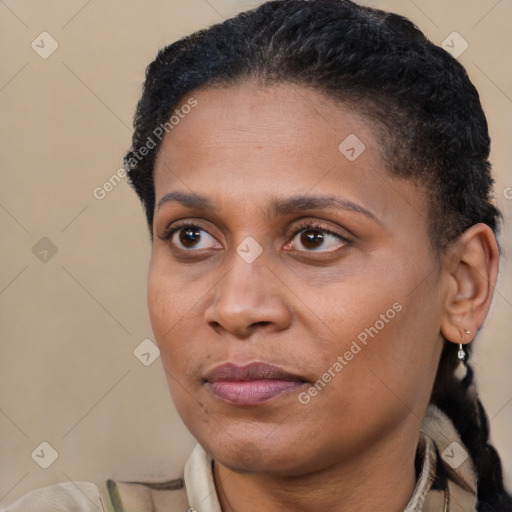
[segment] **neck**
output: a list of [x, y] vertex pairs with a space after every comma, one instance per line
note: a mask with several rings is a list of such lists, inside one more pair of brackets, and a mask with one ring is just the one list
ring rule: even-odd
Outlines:
[[385, 510], [391, 512], [402, 512], [411, 497], [416, 482], [415, 457], [418, 435], [417, 430], [415, 435], [407, 435], [408, 445], [404, 449], [404, 433], [396, 433], [393, 437], [372, 445], [348, 461], [342, 461], [330, 467], [317, 471], [296, 476], [283, 476], [270, 473], [242, 474], [233, 471], [217, 462], [214, 462], [214, 478], [221, 507], [223, 512], [281, 512], [298, 509], [302, 512], [316, 512], [320, 509], [324, 512], [368, 512], [378, 510]]

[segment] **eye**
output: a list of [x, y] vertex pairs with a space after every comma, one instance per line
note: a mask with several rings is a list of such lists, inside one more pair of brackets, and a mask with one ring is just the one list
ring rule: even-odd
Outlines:
[[[340, 234], [333, 231], [321, 225], [309, 223], [298, 227], [293, 235], [293, 238], [285, 245], [285, 250], [294, 250], [302, 252], [316, 252], [325, 253], [334, 252], [348, 245], [349, 241]], [[222, 245], [211, 235], [206, 230], [195, 224], [188, 223], [179, 225], [172, 228], [163, 236], [158, 236], [161, 240], [166, 241], [179, 250], [190, 252], [194, 250], [217, 249], [222, 248]]]
[[349, 244], [348, 240], [341, 235], [320, 225], [314, 224], [309, 224], [304, 226], [300, 226], [300, 229], [295, 232], [293, 237], [290, 242], [286, 245], [285, 249], [312, 252], [333, 252]]
[[174, 246], [181, 250], [206, 249], [217, 249], [222, 247], [220, 243], [206, 231], [197, 225], [185, 224], [174, 228], [163, 237], [164, 240], [168, 240]]

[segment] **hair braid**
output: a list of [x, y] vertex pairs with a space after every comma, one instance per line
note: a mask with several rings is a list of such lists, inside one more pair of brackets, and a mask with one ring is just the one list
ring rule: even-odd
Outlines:
[[[457, 345], [446, 341], [431, 400], [436, 405], [451, 418], [471, 456], [478, 477], [478, 512], [512, 512], [512, 497], [504, 490], [501, 462], [497, 452], [489, 441], [489, 422], [488, 417], [477, 395], [473, 369], [466, 360], [466, 374], [462, 380], [458, 380], [454, 373], [455, 368], [458, 363], [456, 355]], [[466, 346], [466, 352], [470, 351]]]

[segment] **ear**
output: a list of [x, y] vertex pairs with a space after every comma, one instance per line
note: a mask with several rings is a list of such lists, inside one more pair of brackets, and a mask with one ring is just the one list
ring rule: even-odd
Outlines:
[[[441, 333], [446, 339], [455, 343], [468, 343], [474, 339], [477, 331], [483, 322], [489, 310], [497, 277], [499, 262], [499, 250], [495, 235], [491, 228], [485, 224], [479, 223], [466, 230], [452, 246], [448, 249], [444, 263], [444, 271], [447, 284], [444, 311], [441, 321]], [[471, 334], [464, 334], [467, 330]]]

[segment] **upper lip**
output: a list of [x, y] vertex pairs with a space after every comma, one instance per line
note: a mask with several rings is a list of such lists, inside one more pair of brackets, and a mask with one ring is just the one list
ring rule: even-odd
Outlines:
[[305, 381], [305, 379], [295, 374], [291, 373], [271, 364], [260, 362], [255, 362], [241, 366], [231, 362], [227, 362], [219, 365], [212, 369], [203, 379], [208, 382], [223, 381], [248, 381], [265, 379], [282, 380], [288, 380]]

